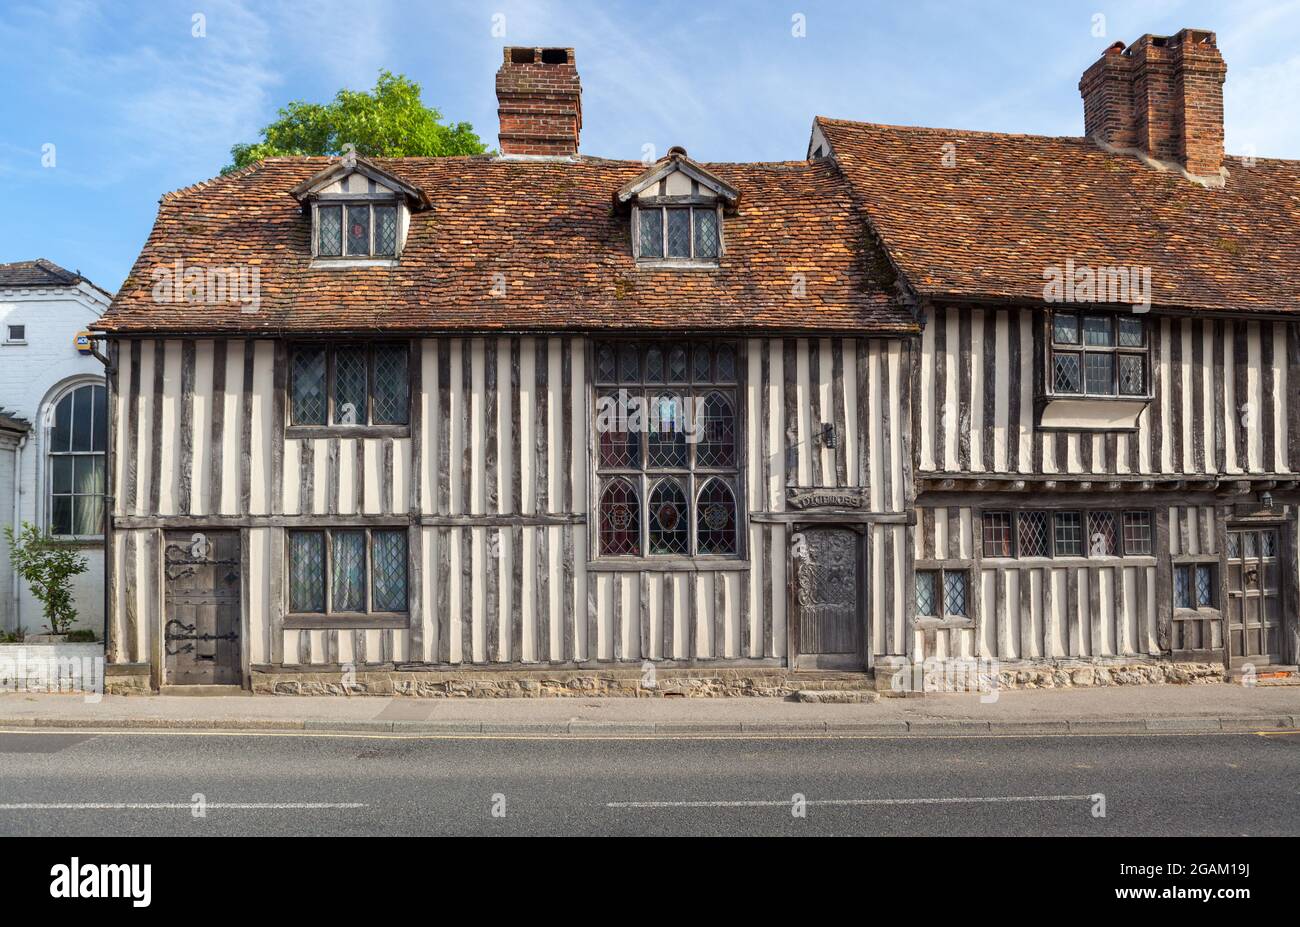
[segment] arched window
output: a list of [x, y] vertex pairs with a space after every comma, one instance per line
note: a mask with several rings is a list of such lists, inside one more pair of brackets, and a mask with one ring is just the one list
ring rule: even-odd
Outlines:
[[636, 491], [626, 479], [615, 479], [607, 484], [601, 498], [599, 509], [600, 551], [606, 555], [625, 555], [638, 553], [640, 545], [640, 506]]
[[728, 484], [719, 478], [712, 478], [705, 483], [700, 490], [697, 502], [697, 547], [700, 554], [732, 554], [736, 552], [736, 507], [734, 494]]
[[51, 534], [66, 537], [95, 537], [103, 534], [106, 475], [107, 411], [105, 386], [87, 384], [75, 387], [59, 398], [54, 407], [47, 451], [49, 499], [48, 527]]
[[649, 527], [649, 553], [654, 554], [689, 554], [689, 521], [686, 497], [678, 480], [669, 477], [659, 481], [651, 492], [648, 509]]
[[735, 464], [736, 417], [731, 401], [720, 393], [712, 392], [703, 401], [698, 423], [701, 433], [696, 453], [697, 465], [701, 467], [718, 468], [732, 468]]

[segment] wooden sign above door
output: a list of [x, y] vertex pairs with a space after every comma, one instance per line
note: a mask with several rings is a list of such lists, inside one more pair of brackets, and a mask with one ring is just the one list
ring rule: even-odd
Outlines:
[[868, 491], [864, 489], [840, 488], [809, 488], [787, 487], [787, 508], [798, 510], [825, 509], [848, 509], [859, 510], [869, 508], [869, 498]]

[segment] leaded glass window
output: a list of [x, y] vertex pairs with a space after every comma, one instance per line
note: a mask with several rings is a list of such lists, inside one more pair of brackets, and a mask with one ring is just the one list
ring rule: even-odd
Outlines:
[[1199, 563], [1197, 564], [1179, 564], [1174, 566], [1174, 604], [1176, 608], [1194, 609], [1215, 607], [1215, 599], [1214, 564]]
[[715, 262], [722, 252], [722, 234], [720, 214], [715, 206], [674, 207], [639, 206], [635, 211], [635, 256], [641, 260], [659, 260]]
[[651, 492], [648, 510], [649, 522], [649, 550], [651, 554], [689, 554], [689, 522], [687, 500], [680, 484], [676, 479], [667, 478], [659, 481]]
[[930, 571], [918, 570], [915, 574], [915, 588], [916, 610], [917, 615], [927, 617], [937, 617], [938, 613], [936, 609], [938, 601], [936, 593], [940, 571]]
[[968, 577], [966, 570], [918, 570], [915, 574], [915, 610], [917, 616], [930, 618], [967, 617]]
[[407, 560], [408, 541], [406, 528], [294, 530], [288, 532], [289, 562], [289, 609], [291, 613], [310, 615], [404, 614], [408, 609]]
[[106, 486], [107, 401], [105, 386], [88, 384], [73, 388], [58, 399], [54, 407], [47, 448], [49, 472], [49, 533], [63, 537], [95, 537], [103, 534], [104, 512], [104, 497]]
[[982, 528], [983, 555], [987, 557], [997, 557], [1008, 558], [1012, 556], [1012, 516], [1010, 512], [1002, 511], [987, 511], [983, 513]]
[[323, 206], [318, 209], [318, 239], [317, 252], [320, 256], [329, 257], [334, 257], [342, 255], [342, 206]]
[[736, 533], [736, 505], [734, 493], [728, 484], [718, 477], [707, 481], [700, 491], [697, 506], [697, 541], [699, 554], [733, 554], [737, 552]]
[[595, 344], [593, 365], [597, 386], [594, 423], [597, 458], [600, 556], [653, 556], [738, 555], [739, 551], [736, 481], [738, 474], [739, 420], [736, 345], [728, 343], [621, 342]]
[[1126, 556], [1147, 555], [1152, 554], [1152, 530], [1150, 513], [1145, 511], [1125, 511], [1123, 515], [1123, 551]]
[[1105, 511], [1093, 511], [1088, 513], [1088, 555], [1093, 557], [1102, 556], [1116, 556], [1117, 550], [1115, 524], [1115, 516], [1113, 512]]
[[960, 570], [943, 570], [944, 611], [946, 615], [955, 616], [967, 616], [967, 574]]
[[1082, 534], [1082, 522], [1080, 512], [1061, 512], [1054, 515], [1054, 551], [1056, 556], [1082, 556], [1084, 552]]
[[1049, 538], [1046, 513], [1039, 511], [1026, 511], [1017, 514], [1018, 529], [1017, 538], [1019, 547], [1018, 556], [1023, 558], [1028, 557], [1045, 557], [1050, 555]]
[[292, 352], [289, 375], [290, 424], [295, 426], [314, 425], [338, 426], [407, 425], [409, 413], [409, 347], [404, 344], [381, 344], [372, 345], [298, 345]]
[[320, 203], [315, 210], [316, 255], [325, 258], [366, 258], [371, 257], [394, 258], [397, 253], [399, 234], [399, 219], [398, 208], [391, 200], [387, 203], [351, 202], [346, 204], [332, 203]]
[[1069, 312], [1057, 312], [1052, 315], [1051, 329], [1050, 390], [1053, 394], [1070, 395], [1145, 397], [1147, 393], [1148, 342], [1145, 319], [1139, 316], [1115, 314], [1082, 316]]

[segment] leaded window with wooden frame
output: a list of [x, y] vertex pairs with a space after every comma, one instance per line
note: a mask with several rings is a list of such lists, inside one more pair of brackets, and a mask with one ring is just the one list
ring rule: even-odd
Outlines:
[[595, 410], [597, 542], [598, 556], [694, 557], [741, 555], [738, 504], [740, 420], [737, 347], [730, 342], [603, 342], [595, 345], [592, 366], [596, 388]]
[[51, 535], [69, 538], [90, 538], [103, 536], [106, 483], [107, 401], [106, 388], [98, 383], [75, 386], [62, 395], [54, 405], [47, 446], [49, 499], [48, 527]]
[[968, 617], [969, 580], [968, 571], [960, 569], [932, 569], [915, 571], [915, 610], [918, 617], [933, 618]]
[[1057, 396], [1113, 397], [1144, 399], [1149, 397], [1149, 345], [1146, 319], [1140, 316], [1109, 313], [1058, 312], [1051, 315], [1047, 393]]
[[633, 212], [633, 238], [636, 258], [641, 261], [661, 261], [715, 263], [722, 252], [722, 221], [719, 207], [712, 205], [689, 206], [639, 206]]
[[1174, 591], [1174, 607], [1181, 609], [1217, 608], [1217, 588], [1215, 563], [1175, 564], [1173, 571]]
[[407, 528], [334, 528], [288, 531], [289, 613], [304, 616], [399, 616], [408, 613]]
[[989, 510], [981, 513], [982, 556], [986, 558], [1115, 557], [1151, 556], [1153, 552], [1152, 515], [1146, 510], [1095, 510], [1050, 512], [1042, 510]]
[[391, 258], [396, 256], [398, 236], [398, 213], [396, 205], [370, 202], [331, 202], [326, 201], [315, 206], [315, 255], [324, 258]]
[[379, 343], [358, 345], [297, 345], [292, 350], [288, 377], [290, 426], [327, 426], [345, 428], [357, 426], [403, 426], [408, 423], [409, 405], [408, 345]]

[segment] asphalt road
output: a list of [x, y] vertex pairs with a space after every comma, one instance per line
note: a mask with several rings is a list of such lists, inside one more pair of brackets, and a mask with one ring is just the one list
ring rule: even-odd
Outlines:
[[[1014, 738], [564, 739], [414, 739], [374, 736], [145, 733], [65, 734], [0, 732], [0, 835], [393, 835], [490, 834], [749, 835], [1300, 835], [1300, 735], [1066, 736]], [[795, 815], [796, 795], [805, 796], [804, 815]]]

